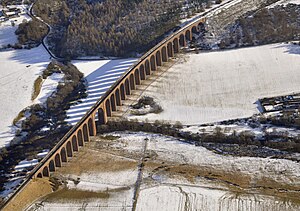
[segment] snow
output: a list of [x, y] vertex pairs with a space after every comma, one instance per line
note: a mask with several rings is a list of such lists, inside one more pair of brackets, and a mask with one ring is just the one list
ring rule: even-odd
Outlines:
[[300, 0], [281, 0], [267, 7], [268, 8], [275, 8], [273, 7], [278, 6], [280, 5], [285, 6], [289, 4], [300, 4]]
[[72, 125], [75, 125], [84, 115], [100, 98], [137, 60], [133, 58], [129, 58], [127, 59], [110, 60], [90, 61], [80, 61], [76, 60], [72, 61], [73, 64], [83, 73], [84, 73], [87, 84], [87, 92], [88, 96], [77, 104], [72, 106], [67, 112], [68, 117], [67, 122]]
[[28, 106], [32, 105], [31, 96], [35, 79], [39, 76], [46, 67], [49, 62], [49, 56], [41, 44], [39, 47], [28, 50], [18, 50], [0, 51], [0, 97], [1, 101], [0, 106], [0, 115], [1, 119], [0, 124], [0, 148], [8, 144], [14, 136], [14, 131], [15, 129], [12, 125], [12, 121], [18, 114], [22, 110]]
[[[138, 198], [135, 210], [163, 210], [170, 211], [177, 210], [181, 211], [186, 210], [287, 210], [299, 210], [299, 205], [296, 205], [291, 201], [270, 195], [263, 195], [256, 187], [256, 182], [260, 179], [264, 179], [298, 187], [300, 184], [300, 169], [299, 163], [287, 160], [279, 159], [244, 157], [236, 157], [219, 155], [200, 147], [180, 142], [177, 139], [156, 134], [121, 132], [115, 132], [108, 135], [118, 136], [120, 138], [111, 142], [107, 151], [116, 156], [129, 159], [128, 154], [138, 159], [144, 148], [145, 138], [148, 138], [148, 143], [146, 149], [146, 153], [149, 157], [154, 156], [149, 161], [145, 162], [140, 189], [138, 193]], [[81, 173], [80, 175], [63, 175], [64, 177], [69, 178], [67, 186], [71, 189], [86, 190], [98, 192], [105, 192], [109, 193], [109, 197], [105, 199], [96, 198], [90, 199], [59, 199], [49, 200], [45, 199], [30, 207], [36, 210], [74, 210], [83, 207], [88, 210], [93, 210], [97, 209], [106, 210], [131, 210], [132, 204], [133, 189], [138, 172], [136, 168], [131, 167], [126, 170], [107, 171], [103, 170], [98, 172]], [[216, 170], [220, 172], [249, 176], [254, 189], [228, 186], [223, 184], [218, 180], [210, 180], [200, 176], [195, 176], [193, 181], [188, 180], [184, 177], [180, 176], [185, 174], [168, 173], [170, 168], [184, 165], [191, 167], [196, 170], [207, 169]], [[130, 187], [130, 189], [119, 191], [121, 187]], [[159, 168], [151, 167], [151, 163], [156, 163]], [[118, 154], [114, 149], [118, 149], [125, 154]], [[164, 166], [167, 167], [163, 172]]]
[[196, 187], [173, 185], [162, 185], [160, 186], [152, 187], [142, 190], [139, 195], [139, 199], [137, 205], [137, 211], [150, 210], [161, 210], [170, 211], [177, 210], [181, 211], [186, 210], [205, 210], [209, 211], [218, 210], [229, 210], [233, 211], [248, 210], [297, 210], [297, 207], [293, 207], [289, 202], [276, 201], [273, 197], [258, 195], [260, 194], [241, 194], [241, 195], [211, 188]]
[[289, 183], [294, 178], [294, 185], [300, 185], [300, 164], [289, 160], [265, 158], [243, 157], [223, 156], [212, 152], [203, 147], [196, 147], [190, 144], [180, 142], [173, 138], [155, 134], [137, 133], [133, 134], [129, 133], [122, 133], [116, 132], [112, 135], [121, 136], [118, 142], [122, 143], [122, 149], [133, 153], [141, 149], [139, 147], [146, 137], [149, 139], [147, 150], [156, 152], [157, 156], [156, 160], [160, 158], [170, 162], [186, 164], [203, 167], [208, 166], [211, 168], [226, 172], [239, 172], [242, 174], [248, 175], [254, 180], [265, 177], [267, 176], [283, 183]]
[[28, 160], [30, 161], [26, 160], [20, 161], [18, 165], [15, 166], [15, 170], [17, 171], [21, 171], [25, 169], [26, 168], [30, 167], [34, 167], [38, 162], [38, 159], [31, 159], [33, 160]]
[[[22, 23], [23, 20], [28, 20], [31, 18], [26, 14], [25, 14], [24, 10], [21, 8], [23, 11], [21, 15], [20, 13], [20, 17], [12, 18], [6, 21], [0, 23], [0, 48], [4, 46], [5, 45], [10, 44], [15, 45], [13, 44], [17, 43], [17, 36], [15, 35], [15, 31], [20, 23]], [[11, 22], [13, 21], [15, 24], [15, 26], [12, 26]]]
[[256, 103], [258, 99], [264, 97], [290, 94], [299, 91], [300, 79], [300, 74], [299, 70], [300, 62], [300, 46], [289, 44], [273, 44], [262, 46], [221, 51], [205, 52], [198, 54], [193, 54], [183, 55], [178, 62], [147, 88], [143, 95], [154, 97], [164, 110], [161, 114], [148, 114], [144, 116], [129, 116], [130, 118], [147, 119], [151, 121], [159, 120], [176, 121], [180, 121], [184, 124], [197, 124], [215, 122], [223, 120], [247, 117], [259, 112]]
[[55, 91], [56, 91], [58, 85], [62, 80], [64, 76], [64, 74], [60, 73], [53, 73], [53, 74], [49, 76], [44, 80], [42, 85], [41, 90], [36, 100], [34, 100], [34, 103], [37, 104], [41, 104], [45, 103], [48, 97]]
[[37, 154], [38, 159], [39, 158], [42, 158], [46, 156], [49, 152], [51, 150], [48, 149], [46, 149], [41, 152]]
[[[101, 174], [93, 173], [84, 173], [80, 175], [80, 181], [77, 185], [72, 182], [73, 181], [68, 181], [68, 183], [67, 187], [71, 189], [75, 189], [93, 191], [95, 192], [111, 190], [130, 186], [135, 183], [136, 179], [137, 171], [137, 169], [132, 169], [130, 170], [121, 171], [113, 172], [102, 172]], [[68, 176], [71, 177], [72, 179], [72, 176]], [[76, 179], [76, 175], [75, 178], [73, 179]]]

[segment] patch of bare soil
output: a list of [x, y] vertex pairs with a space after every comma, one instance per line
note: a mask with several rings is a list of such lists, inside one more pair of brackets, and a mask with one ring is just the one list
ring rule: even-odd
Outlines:
[[52, 192], [52, 188], [50, 183], [48, 179], [32, 179], [28, 184], [25, 189], [16, 196], [8, 205], [8, 206], [3, 209], [3, 211], [13, 211], [24, 210], [25, 208], [36, 200]]
[[107, 192], [100, 192], [88, 191], [72, 189], [62, 188], [64, 189], [59, 190], [48, 195], [45, 199], [46, 200], [49, 202], [54, 202], [60, 200], [60, 201], [64, 201], [79, 200], [84, 199], [103, 198], [109, 198], [109, 193]]
[[138, 162], [133, 159], [128, 158], [119, 156], [111, 153], [112, 152], [106, 152], [105, 148], [99, 150], [96, 146], [98, 142], [91, 142], [88, 146], [81, 149], [80, 153], [78, 153], [76, 157], [73, 157], [71, 162], [67, 164], [67, 166], [58, 170], [54, 175], [60, 174], [64, 175], [65, 174], [70, 174], [79, 175], [83, 173], [92, 172], [110, 172], [119, 171], [136, 168]]

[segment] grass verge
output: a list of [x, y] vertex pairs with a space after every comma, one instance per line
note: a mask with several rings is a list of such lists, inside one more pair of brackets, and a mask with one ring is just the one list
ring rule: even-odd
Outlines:
[[42, 76], [40, 76], [35, 80], [34, 85], [34, 87], [31, 99], [32, 101], [36, 99], [38, 96], [41, 90], [42, 84], [43, 84], [43, 80]]

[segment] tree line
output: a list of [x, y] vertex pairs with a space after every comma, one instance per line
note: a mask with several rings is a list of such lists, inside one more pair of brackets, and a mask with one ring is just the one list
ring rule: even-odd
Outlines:
[[131, 54], [144, 52], [160, 39], [161, 39], [165, 33], [172, 30], [179, 24], [179, 20], [196, 12], [203, 11], [204, 8], [211, 4], [211, 0], [190, 0], [186, 1], [180, 0], [108, 0], [55, 0], [51, 1], [43, 0], [38, 0], [34, 6], [34, 12], [53, 27], [48, 40], [52, 50], [57, 56], [64, 57], [71, 57], [99, 55], [110, 56], [128, 56]]

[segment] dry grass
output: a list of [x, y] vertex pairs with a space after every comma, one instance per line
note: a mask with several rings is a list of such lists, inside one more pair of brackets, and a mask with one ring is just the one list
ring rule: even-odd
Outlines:
[[20, 120], [21, 119], [25, 116], [25, 112], [23, 109], [20, 113], [19, 111], [19, 115], [18, 113], [17, 118], [16, 116], [13, 120], [13, 125], [16, 125]]
[[51, 201], [64, 200], [62, 201], [69, 200], [75, 200], [86, 199], [99, 198], [106, 199], [110, 196], [108, 192], [94, 192], [90, 191], [80, 190], [70, 189], [64, 188], [60, 190], [59, 190], [48, 195], [46, 198], [47, 201]]
[[52, 192], [52, 189], [50, 184], [48, 180], [46, 179], [33, 179], [28, 183], [27, 187], [14, 198], [14, 200], [9, 203], [2, 211], [14, 211], [23, 210], [29, 205], [39, 198], [40, 198]]
[[73, 157], [72, 161], [66, 167], [62, 168], [57, 171], [58, 174], [70, 174], [79, 175], [83, 173], [92, 172], [112, 172], [126, 170], [131, 169], [135, 169], [137, 166], [137, 161], [117, 156], [96, 150], [89, 149], [84, 147], [80, 153], [79, 153], [77, 157]]
[[33, 91], [31, 99], [32, 101], [36, 99], [38, 96], [41, 90], [43, 82], [43, 80], [42, 76], [40, 76], [35, 80], [34, 84]]

